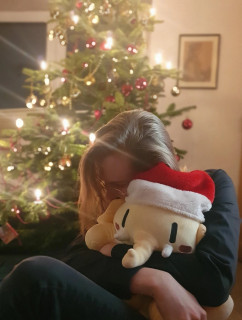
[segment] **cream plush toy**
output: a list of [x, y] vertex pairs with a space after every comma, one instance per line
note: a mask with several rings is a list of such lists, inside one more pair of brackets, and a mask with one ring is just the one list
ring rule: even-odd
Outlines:
[[[206, 229], [202, 222], [204, 222], [204, 217], [203, 212], [210, 210], [214, 197], [215, 190], [213, 181], [207, 173], [203, 171], [182, 172], [173, 170], [163, 163], [160, 163], [148, 171], [137, 174], [134, 179], [130, 183], [127, 190], [127, 197], [123, 200], [119, 199], [112, 201], [108, 208], [97, 220], [98, 223], [88, 230], [85, 239], [87, 245], [90, 249], [99, 250], [106, 244], [114, 241], [133, 245], [133, 248], [129, 249], [123, 258], [122, 263], [125, 268], [132, 268], [144, 264], [149, 258], [154, 250], [160, 251], [163, 257], [168, 258], [173, 252], [177, 252], [189, 254], [195, 250], [196, 245], [205, 234]], [[138, 310], [148, 302], [146, 307], [142, 309], [142, 313], [152, 320], [162, 320], [160, 315], [154, 302], [143, 297], [134, 297], [131, 301], [131, 305], [135, 306]], [[226, 317], [221, 317], [221, 319], [226, 319]]]

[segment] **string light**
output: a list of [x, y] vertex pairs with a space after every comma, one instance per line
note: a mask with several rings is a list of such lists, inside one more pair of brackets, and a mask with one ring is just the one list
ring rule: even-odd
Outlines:
[[96, 139], [96, 135], [94, 133], [90, 133], [89, 136], [89, 140], [92, 145]]
[[72, 19], [72, 20], [76, 25], [79, 21], [80, 17], [77, 15], [73, 15], [71, 19]]
[[42, 60], [40, 63], [40, 66], [41, 70], [46, 70], [48, 66], [46, 61]]
[[14, 170], [16, 168], [12, 165], [11, 165], [7, 167], [7, 171], [9, 172]]
[[69, 129], [70, 125], [68, 120], [67, 119], [63, 119], [62, 122], [63, 128], [62, 135], [66, 135]]
[[50, 30], [48, 36], [48, 38], [51, 42], [54, 38], [55, 34], [54, 35], [54, 30]]
[[150, 8], [150, 16], [155, 16], [156, 12], [156, 9], [154, 8]]
[[47, 87], [50, 83], [50, 80], [48, 74], [45, 74], [45, 77], [44, 82]]
[[99, 18], [96, 14], [92, 19], [93, 20], [91, 20], [93, 24], [98, 24], [99, 22]]
[[37, 203], [42, 203], [41, 198], [40, 200], [42, 193], [42, 191], [40, 189], [36, 189], [34, 192], [36, 199], [34, 202]]
[[113, 38], [111, 37], [107, 37], [106, 41], [104, 45], [104, 47], [106, 50], [110, 50], [112, 48], [113, 44]]
[[172, 69], [172, 65], [171, 61], [168, 61], [166, 64], [166, 68], [168, 69]]
[[155, 60], [156, 64], [161, 64], [163, 60], [162, 54], [160, 53], [156, 53], [155, 56]]
[[22, 128], [24, 124], [23, 120], [20, 118], [19, 117], [16, 121], [16, 125], [18, 129]]

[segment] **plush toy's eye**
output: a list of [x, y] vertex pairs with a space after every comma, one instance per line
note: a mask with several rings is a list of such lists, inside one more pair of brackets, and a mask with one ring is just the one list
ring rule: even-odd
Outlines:
[[129, 209], [127, 209], [122, 220], [122, 226], [124, 229], [125, 225], [125, 224], [127, 217], [129, 213]]
[[173, 224], [172, 222], [170, 236], [169, 241], [170, 243], [174, 243], [176, 242], [176, 238], [177, 234], [178, 224], [174, 222]]

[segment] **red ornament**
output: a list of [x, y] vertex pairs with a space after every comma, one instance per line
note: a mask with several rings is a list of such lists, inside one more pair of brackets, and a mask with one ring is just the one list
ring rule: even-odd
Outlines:
[[62, 72], [63, 75], [66, 75], [70, 72], [66, 69], [63, 69]]
[[136, 24], [137, 23], [137, 19], [135, 18], [134, 18], [130, 21], [131, 23], [132, 24]]
[[127, 50], [130, 54], [134, 54], [138, 53], [138, 51], [135, 45], [130, 44], [130, 45], [127, 46]]
[[94, 115], [96, 120], [100, 119], [100, 118], [102, 115], [102, 111], [97, 109], [97, 110], [94, 111]]
[[192, 128], [193, 124], [193, 122], [189, 119], [188, 118], [186, 119], [182, 122], [182, 127], [187, 130], [191, 128]]
[[89, 38], [86, 42], [86, 48], [92, 49], [95, 48], [96, 44], [96, 40], [93, 38]]
[[142, 90], [146, 89], [146, 88], [148, 84], [146, 79], [142, 77], [140, 78], [138, 78], [135, 83], [135, 86], [137, 90]]
[[83, 2], [81, 1], [77, 1], [75, 5], [77, 9], [81, 9], [81, 8], [83, 4]]
[[129, 95], [132, 91], [133, 90], [133, 86], [129, 84], [126, 84], [122, 85], [121, 89], [124, 96], [129, 96]]
[[115, 97], [111, 95], [106, 97], [105, 101], [111, 102], [115, 102]]

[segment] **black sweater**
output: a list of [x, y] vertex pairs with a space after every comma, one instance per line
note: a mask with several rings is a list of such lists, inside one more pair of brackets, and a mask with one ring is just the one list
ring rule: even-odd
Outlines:
[[[226, 301], [233, 285], [235, 280], [240, 226], [240, 219], [236, 196], [233, 184], [228, 175], [222, 170], [207, 170], [209, 174], [215, 182], [215, 199], [211, 210], [204, 214], [207, 229], [205, 237], [198, 243], [195, 253], [191, 254], [186, 254], [174, 253], [168, 258], [163, 258], [159, 252], [154, 252], [150, 259], [143, 265], [147, 267], [163, 270], [170, 273], [180, 284], [194, 295], [201, 305], [213, 306], [217, 306]], [[121, 261], [129, 246], [125, 245], [118, 245], [113, 248], [112, 253], [112, 257], [107, 257], [96, 251], [87, 249], [83, 241], [76, 241], [71, 247], [64, 260], [68, 264], [107, 290], [123, 299], [128, 299], [131, 294], [129, 288], [131, 277], [143, 266], [130, 269], [122, 268]]]

